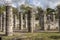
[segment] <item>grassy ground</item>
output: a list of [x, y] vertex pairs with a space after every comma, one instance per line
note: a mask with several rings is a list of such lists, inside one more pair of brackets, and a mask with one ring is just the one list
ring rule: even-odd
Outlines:
[[[35, 40], [34, 38], [42, 38], [42, 40], [60, 40], [60, 33], [14, 33], [14, 35], [13, 36], [2, 36], [2, 38], [3, 40], [9, 40], [13, 38], [32, 38], [33, 40]], [[37, 39], [36, 40], [37, 40]]]

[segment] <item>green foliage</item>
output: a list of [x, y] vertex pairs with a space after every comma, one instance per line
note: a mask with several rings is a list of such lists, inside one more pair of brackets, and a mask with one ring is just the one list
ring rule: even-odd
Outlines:
[[18, 13], [18, 9], [13, 7], [13, 13], [16, 14]]
[[4, 6], [0, 6], [0, 14], [4, 12], [2, 11], [6, 11], [6, 7], [3, 5]]
[[18, 9], [13, 7], [12, 6], [13, 10], [13, 14], [17, 16], [17, 20], [19, 18], [18, 14], [19, 15], [18, 13]]
[[37, 7], [38, 13], [40, 13], [44, 11], [41, 7]]
[[23, 5], [20, 6], [22, 7], [20, 7], [24, 14], [28, 13], [28, 11], [32, 9], [31, 7]]
[[55, 10], [51, 8], [47, 8], [46, 11], [47, 11], [47, 15], [53, 13], [51, 12], [55, 12]]
[[39, 21], [39, 16], [37, 12], [35, 15], [37, 21], [38, 19]]

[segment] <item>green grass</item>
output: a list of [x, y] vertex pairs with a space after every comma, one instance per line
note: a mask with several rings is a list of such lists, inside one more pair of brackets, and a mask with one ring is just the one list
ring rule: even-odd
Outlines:
[[[18, 37], [17, 38], [21, 37], [25, 38], [23, 37], [30, 38], [43, 38], [43, 40], [56, 40], [54, 39], [59, 40], [60, 40], [60, 33], [16, 33], [12, 36], [5, 36], [1, 37], [4, 39], [2, 40], [8, 40], [14, 38]], [[25, 35], [23, 36], [20, 35]]]

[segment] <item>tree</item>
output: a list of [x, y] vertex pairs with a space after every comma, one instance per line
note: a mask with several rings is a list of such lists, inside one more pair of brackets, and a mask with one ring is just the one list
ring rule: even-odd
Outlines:
[[4, 12], [5, 11], [7, 11], [5, 9], [7, 8], [3, 5], [4, 6], [0, 6], [0, 14]]
[[[47, 13], [46, 14], [48, 21], [50, 17], [51, 21], [53, 21], [53, 15], [56, 15], [55, 14], [55, 10], [51, 8], [47, 8], [46, 11]], [[51, 17], [48, 16], [49, 14], [50, 16]], [[54, 11], [54, 14], [53, 13]]]
[[55, 12], [55, 10], [51, 8], [47, 8], [46, 11], [47, 11], [47, 15], [53, 13], [51, 12]]
[[19, 13], [18, 15], [18, 9], [13, 7], [12, 8], [13, 10], [12, 11], [15, 16], [16, 14], [17, 19], [19, 19], [19, 15], [18, 17]]

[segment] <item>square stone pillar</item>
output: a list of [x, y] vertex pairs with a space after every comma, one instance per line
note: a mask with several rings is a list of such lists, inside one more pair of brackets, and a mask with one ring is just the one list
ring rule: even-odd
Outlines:
[[13, 14], [13, 31], [15, 28], [15, 14]]
[[12, 9], [11, 5], [7, 5], [6, 8], [6, 35], [8, 36], [12, 36], [13, 34], [13, 16]]
[[55, 15], [53, 11], [53, 20], [55, 23]]
[[14, 29], [18, 29], [18, 25], [17, 27], [18, 21], [17, 17], [14, 13], [14, 25], [13, 29], [16, 30]]
[[39, 24], [41, 28], [40, 29], [40, 30], [44, 30], [44, 14], [45, 13], [41, 12], [39, 14]]
[[24, 29], [23, 24], [23, 13], [21, 13], [21, 30], [23, 30]]
[[33, 33], [35, 29], [35, 13], [36, 12], [32, 11], [31, 16], [31, 32]]
[[27, 18], [27, 14], [25, 14], [25, 23], [26, 29], [28, 29], [28, 25], [27, 22], [28, 24]]
[[0, 15], [0, 32], [1, 30], [1, 13]]
[[47, 22], [47, 17], [45, 13], [44, 16], [44, 29], [46, 32], [48, 27]]
[[21, 30], [21, 12], [19, 12], [19, 30]]
[[1, 15], [1, 26], [0, 24], [1, 28], [0, 26], [2, 32], [2, 13]]
[[3, 12], [2, 15], [2, 32], [5, 32], [6, 22], [6, 12]]
[[28, 32], [31, 32], [31, 12], [32, 11], [28, 10], [27, 19], [28, 28]]

